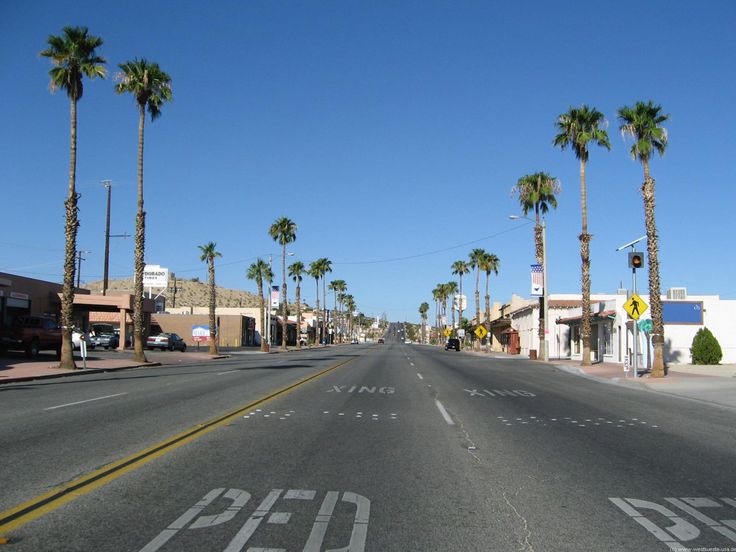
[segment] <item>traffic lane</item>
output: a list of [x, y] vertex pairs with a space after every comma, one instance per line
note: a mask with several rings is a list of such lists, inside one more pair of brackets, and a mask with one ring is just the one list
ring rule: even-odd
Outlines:
[[[351, 550], [405, 551], [410, 550], [487, 550], [490, 544], [504, 550], [515, 548], [516, 519], [508, 506], [479, 488], [474, 458], [468, 454], [451, 426], [446, 425], [426, 387], [406, 365], [388, 361], [389, 354], [364, 356], [262, 407], [136, 471], [25, 526], [12, 534], [18, 550], [34, 550], [63, 540], [71, 549], [138, 550], [153, 542], [147, 550], [225, 550], [231, 542], [238, 551], [253, 546], [264, 549], [317, 550], [352, 545]], [[223, 491], [198, 516], [214, 515], [231, 506], [232, 517], [216, 525], [205, 526], [211, 519], [175, 524], [184, 513], [218, 489]], [[395, 389], [395, 393], [378, 393], [379, 381]], [[335, 392], [340, 386], [356, 387], [353, 392]], [[251, 537], [244, 540], [249, 528], [255, 529]], [[71, 529], [69, 519], [78, 520]]]
[[[735, 482], [732, 466], [736, 464], [733, 442], [734, 414], [723, 409], [677, 399], [650, 395], [569, 376], [558, 378], [551, 372], [538, 372], [534, 384], [543, 387], [546, 380], [550, 392], [540, 391], [534, 397], [506, 395], [495, 396], [449, 393], [443, 398], [477, 449], [476, 454], [490, 470], [512, 485], [505, 491], [514, 495], [533, 534], [553, 535], [558, 550], [617, 547], [634, 550], [656, 547], [659, 542], [695, 543], [699, 546], [732, 546], [735, 535], [721, 534], [730, 528], [719, 521], [736, 517], [734, 505], [718, 497], [733, 497]], [[436, 370], [437, 387], [447, 389], [476, 382], [485, 385], [489, 377], [515, 388], [535, 378], [516, 367], [509, 376], [504, 369], [484, 369], [492, 374], [478, 375], [477, 366], [455, 368], [443, 365]], [[625, 419], [619, 415], [620, 403], [626, 403], [639, 414]], [[653, 530], [673, 525], [666, 517], [681, 519], [674, 534]], [[566, 401], [558, 400], [561, 387]], [[693, 502], [702, 512], [693, 512]], [[695, 498], [690, 504], [681, 497]], [[605, 535], [618, 535], [614, 541]]]
[[[189, 427], [213, 418], [337, 363], [334, 354], [311, 362], [296, 358], [279, 361], [278, 369], [243, 367], [219, 376], [209, 364], [193, 373], [190, 366], [179, 378], [171, 378], [159, 370], [157, 375], [149, 374], [117, 373], [107, 378], [86, 382], [95, 389], [83, 394], [87, 397], [117, 396], [52, 410], [42, 409], [49, 402], [41, 402], [34, 414], [12, 424], [3, 424], [0, 433], [5, 468], [0, 471], [0, 511], [13, 506], [46, 490], [178, 433]], [[78, 382], [76, 386], [85, 387], [85, 382]]]

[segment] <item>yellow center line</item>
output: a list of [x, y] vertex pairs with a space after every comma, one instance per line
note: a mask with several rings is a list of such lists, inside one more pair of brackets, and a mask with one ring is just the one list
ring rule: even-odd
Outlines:
[[244, 412], [286, 395], [297, 388], [317, 379], [357, 358], [354, 357], [305, 378], [230, 412], [198, 425], [150, 447], [128, 456], [32, 499], [15, 507], [0, 513], [0, 534], [16, 529], [48, 513], [73, 500], [107, 484], [122, 476], [135, 470], [149, 462], [174, 450], [229, 422]]

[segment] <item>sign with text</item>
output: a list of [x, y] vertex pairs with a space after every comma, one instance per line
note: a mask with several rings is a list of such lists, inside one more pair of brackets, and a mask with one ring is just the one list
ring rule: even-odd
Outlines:
[[209, 325], [192, 325], [192, 337], [193, 341], [198, 342], [208, 342], [210, 339], [210, 332]]
[[143, 287], [156, 288], [164, 288], [168, 287], [169, 275], [169, 268], [164, 268], [158, 265], [145, 265], [143, 275]]
[[271, 308], [278, 308], [280, 300], [279, 298], [280, 294], [279, 290], [280, 290], [279, 286], [275, 285], [271, 285], [271, 293], [270, 302]]

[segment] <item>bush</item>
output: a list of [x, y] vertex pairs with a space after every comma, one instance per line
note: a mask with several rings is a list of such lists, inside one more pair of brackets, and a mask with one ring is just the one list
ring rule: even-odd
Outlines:
[[717, 340], [707, 328], [702, 328], [695, 335], [692, 343], [691, 352], [693, 364], [700, 365], [714, 365], [719, 364], [722, 358], [722, 350]]

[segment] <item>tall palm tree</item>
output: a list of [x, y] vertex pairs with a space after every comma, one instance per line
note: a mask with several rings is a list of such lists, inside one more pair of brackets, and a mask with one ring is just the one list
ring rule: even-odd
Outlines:
[[297, 226], [292, 220], [286, 217], [280, 217], [269, 227], [269, 235], [278, 243], [282, 246], [282, 274], [283, 278], [282, 301], [282, 341], [281, 345], [282, 349], [286, 349], [287, 345], [287, 287], [286, 264], [285, 260], [286, 256], [286, 245], [295, 241]]
[[492, 272], [498, 275], [498, 271], [500, 267], [500, 260], [494, 253], [488, 253], [481, 258], [480, 269], [484, 271], [486, 276], [485, 285], [485, 322], [486, 328], [490, 333], [490, 318], [491, 314], [490, 307], [490, 297], [489, 290], [490, 276]]
[[299, 261], [296, 261], [288, 266], [289, 274], [296, 284], [296, 297], [297, 319], [297, 346], [301, 349], [301, 307], [300, 286], [300, 282], [302, 281], [305, 270], [305, 266], [303, 262]]
[[588, 233], [587, 216], [587, 194], [585, 172], [589, 154], [588, 146], [591, 142], [610, 150], [610, 145], [607, 131], [601, 127], [605, 125], [604, 115], [594, 108], [590, 108], [585, 104], [578, 108], [570, 108], [568, 112], [561, 114], [555, 124], [558, 132], [554, 139], [553, 144], [563, 150], [570, 146], [580, 164], [582, 229], [579, 238], [581, 245], [582, 320], [581, 329], [581, 338], [583, 345], [582, 365], [586, 366], [591, 364], [590, 354], [591, 346], [590, 342], [591, 328], [590, 297], [590, 242], [593, 236]]
[[429, 310], [429, 304], [423, 301], [419, 307], [419, 311], [422, 323], [421, 334], [422, 344], [426, 343], [426, 330], [427, 314]]
[[207, 262], [208, 268], [209, 298], [209, 326], [210, 330], [209, 351], [209, 355], [217, 355], [218, 351], [218, 330], [215, 319], [216, 303], [216, 296], [215, 273], [214, 258], [222, 256], [220, 252], [216, 251], [216, 245], [213, 241], [206, 244], [198, 246], [201, 252], [200, 261]]
[[435, 302], [435, 318], [437, 333], [437, 338], [439, 344], [441, 341], [440, 327], [441, 325], [441, 316], [440, 307], [442, 295], [442, 284], [438, 284], [432, 291], [432, 295]]
[[451, 300], [451, 325], [452, 331], [455, 331], [455, 315], [454, 300], [452, 300], [458, 291], [458, 285], [456, 281], [451, 281], [446, 284], [446, 291], [447, 295]]
[[[476, 308], [476, 315], [475, 317], [477, 326], [481, 324], [480, 317], [480, 296], [479, 292], [480, 278], [481, 264], [483, 259], [487, 254], [486, 250], [479, 248], [474, 248], [469, 255], [469, 263], [470, 267], [476, 270], [475, 298]], [[480, 344], [479, 341], [477, 347], [479, 348]]]
[[315, 279], [316, 289], [315, 323], [315, 344], [321, 343], [321, 328], [319, 324], [320, 310], [320, 300], [319, 302], [320, 292], [319, 281], [322, 274], [320, 269], [319, 260], [311, 261], [307, 274]]
[[459, 312], [458, 321], [461, 322], [462, 318], [463, 309], [462, 300], [463, 293], [462, 278], [464, 274], [468, 274], [470, 272], [470, 268], [467, 262], [463, 260], [459, 260], [454, 262], [451, 266], [453, 276], [454, 275], [458, 275], [459, 279], [459, 295], [460, 295], [458, 308]]
[[[555, 177], [543, 172], [539, 172], [527, 175], [520, 178], [512, 190], [512, 194], [518, 194], [519, 201], [523, 214], [527, 215], [531, 210], [535, 214], [535, 251], [537, 263], [542, 265], [546, 262], [544, 258], [543, 235], [541, 216], [547, 213], [550, 208], [557, 208], [557, 195], [561, 190], [559, 182]], [[543, 297], [539, 298], [539, 329], [538, 333], [540, 352], [544, 356], [546, 322], [544, 318]], [[545, 287], [548, 282], [544, 282]]]
[[632, 137], [634, 141], [630, 151], [632, 158], [642, 163], [644, 172], [644, 182], [641, 189], [644, 205], [649, 267], [649, 291], [653, 329], [651, 338], [654, 350], [651, 376], [658, 377], [665, 377], [663, 352], [664, 344], [664, 332], [660, 291], [660, 281], [658, 255], [658, 239], [655, 221], [655, 180], [649, 176], [649, 160], [655, 151], [663, 157], [668, 144], [668, 131], [660, 125], [669, 119], [669, 115], [663, 114], [661, 105], [654, 105], [651, 100], [646, 103], [639, 101], [632, 107], [622, 107], [618, 112], [621, 134]]
[[134, 357], [137, 362], [147, 362], [143, 350], [144, 319], [143, 308], [143, 280], [145, 245], [145, 217], [143, 193], [143, 165], [145, 113], [147, 108], [152, 122], [160, 117], [162, 105], [172, 99], [171, 77], [161, 69], [157, 63], [141, 59], [136, 59], [118, 65], [121, 71], [116, 77], [117, 83], [114, 90], [119, 94], [131, 93], [134, 97], [138, 110], [138, 192], [134, 262]]
[[353, 334], [353, 314], [357, 308], [353, 295], [347, 294], [344, 298], [345, 309], [346, 309], [348, 320], [348, 332], [352, 340]]
[[[334, 292], [334, 298], [335, 312], [340, 314], [341, 318], [341, 310], [342, 309], [338, 310], [338, 304], [341, 308], [343, 301], [341, 300], [344, 296], [344, 293], [347, 289], [347, 283], [343, 280], [334, 280], [329, 283], [328, 288], [329, 290]], [[336, 316], [335, 318], [336, 322], [338, 320]]]
[[64, 369], [75, 369], [72, 340], [74, 288], [76, 265], [76, 242], [78, 225], [78, 195], [75, 191], [77, 146], [77, 104], [83, 94], [83, 76], [92, 79], [98, 77], [105, 78], [106, 71], [103, 65], [107, 61], [95, 52], [104, 43], [101, 38], [89, 35], [87, 27], [64, 27], [61, 36], [51, 35], [47, 38], [48, 47], [39, 54], [50, 59], [54, 67], [49, 71], [51, 93], [59, 89], [64, 90], [70, 101], [70, 161], [67, 199], [65, 201], [65, 254], [61, 309], [62, 341], [60, 367]]
[[332, 262], [327, 258], [320, 258], [318, 261], [321, 275], [323, 296], [323, 336], [326, 345], [328, 340], [327, 335], [328, 320], [327, 319], [326, 286], [326, 274], [332, 272]]
[[260, 309], [261, 347], [262, 352], [267, 350], [267, 342], [265, 338], [267, 334], [266, 329], [265, 302], [263, 286], [264, 282], [270, 280], [271, 276], [271, 270], [268, 262], [262, 259], [258, 258], [255, 262], [250, 265], [246, 274], [247, 278], [256, 282], [258, 290]]

